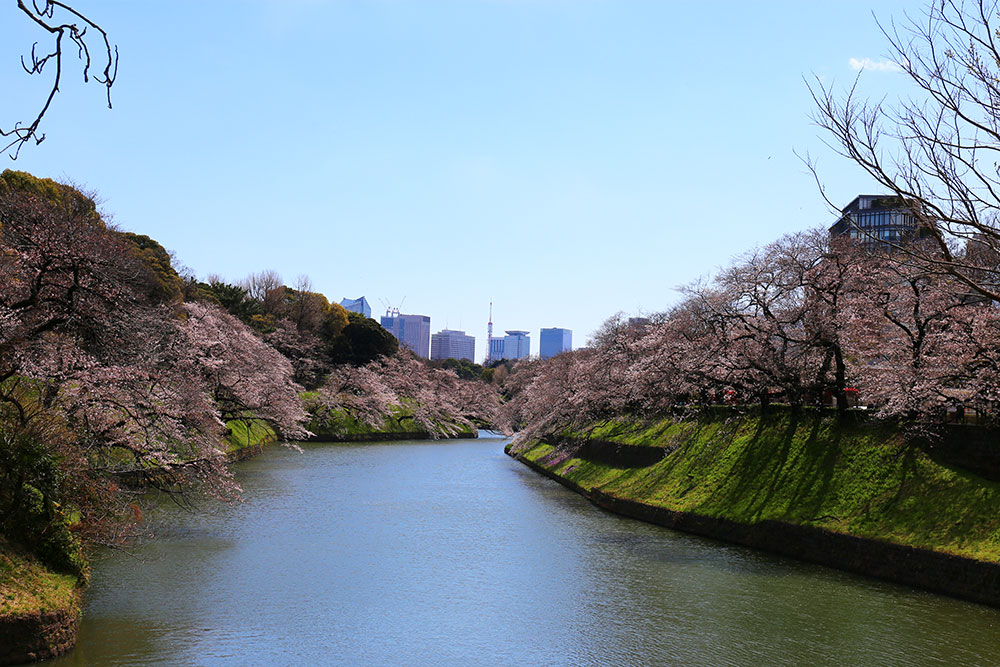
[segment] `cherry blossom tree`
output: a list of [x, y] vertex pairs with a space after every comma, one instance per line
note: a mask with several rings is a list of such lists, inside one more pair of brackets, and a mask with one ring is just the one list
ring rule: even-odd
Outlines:
[[40, 490], [50, 508], [58, 504], [81, 512], [81, 531], [96, 539], [114, 539], [124, 524], [125, 506], [135, 503], [125, 484], [137, 478], [174, 492], [199, 485], [225, 496], [237, 490], [225, 465], [225, 423], [237, 419], [264, 420], [286, 439], [308, 436], [301, 424], [305, 417], [289, 362], [239, 321], [213, 305], [159, 300], [150, 282], [156, 279], [133, 240], [102, 223], [94, 208], [63, 185], [6, 172], [0, 182], [0, 460], [0, 521], [6, 521], [22, 502], [28, 487]]
[[339, 413], [346, 413], [354, 419], [375, 428], [383, 428], [388, 420], [404, 421], [412, 420], [433, 437], [452, 436], [464, 429], [486, 424], [502, 430], [505, 424], [496, 387], [486, 382], [460, 379], [453, 371], [433, 368], [407, 351], [401, 350], [392, 355], [382, 357], [362, 366], [344, 364], [334, 367], [310, 404], [310, 411], [321, 430], [338, 423]]
[[696, 284], [684, 290], [703, 319], [696, 372], [722, 387], [728, 386], [745, 395], [757, 395], [764, 406], [773, 398], [781, 398], [795, 406], [818, 401], [825, 390], [832, 389], [842, 400], [846, 381], [846, 367], [836, 324], [836, 312], [843, 283], [843, 266], [839, 267], [835, 254], [828, 251], [826, 241], [814, 232], [788, 236], [747, 254], [719, 273], [712, 282]]
[[[857, 381], [864, 396], [886, 416], [899, 416], [911, 419], [940, 415], [942, 410], [960, 403], [967, 392], [974, 365], [984, 368], [975, 358], [983, 353], [984, 334], [992, 327], [990, 315], [994, 309], [980, 298], [970, 298], [969, 289], [955, 280], [926, 271], [922, 262], [870, 256], [858, 259], [851, 268], [854, 288], [848, 296], [844, 315], [848, 320], [845, 333], [850, 349], [855, 356]], [[1000, 376], [991, 379], [995, 385]]]
[[510, 398], [503, 406], [510, 429], [517, 431], [521, 440], [551, 436], [569, 428], [590, 426], [598, 418], [595, 413], [608, 414], [604, 405], [605, 394], [592, 383], [591, 362], [600, 353], [594, 348], [567, 352], [545, 360], [519, 361], [506, 382], [505, 389]]
[[[173, 363], [181, 333], [173, 309], [149, 301], [145, 267], [133, 244], [95, 217], [92, 206], [77, 206], [69, 193], [48, 181], [36, 189], [59, 195], [47, 198], [20, 189], [4, 192], [0, 202], [0, 419], [7, 443], [19, 443], [20, 451], [35, 451], [27, 467], [48, 466], [48, 476], [64, 481], [48, 490], [66, 500], [65, 492], [77, 490], [72, 499], [84, 513], [84, 526], [99, 527], [109, 510], [89, 504], [93, 498], [121, 499], [118, 472], [128, 469], [144, 474], [158, 468], [164, 474], [155, 478], [169, 486], [195, 478], [224, 482], [226, 475], [213, 444], [218, 442], [218, 421], [203, 392], [191, 389], [191, 376]], [[12, 511], [36, 475], [28, 475], [15, 456], [3, 490]]]
[[394, 407], [399, 405], [400, 399], [371, 365], [359, 366], [344, 364], [336, 367], [330, 372], [322, 386], [317, 390], [315, 398], [309, 401], [308, 409], [318, 430], [329, 434], [340, 422], [340, 413], [345, 413], [357, 421], [366, 424], [374, 429], [384, 426], [386, 419], [392, 415]]
[[274, 330], [264, 335], [264, 340], [292, 363], [294, 381], [310, 390], [320, 386], [333, 367], [326, 350], [327, 344], [313, 332], [300, 332], [293, 321], [285, 318], [275, 323]]
[[243, 420], [262, 420], [274, 427], [282, 438], [292, 440], [302, 439], [310, 435], [300, 426], [307, 418], [298, 395], [301, 388], [292, 381], [292, 366], [288, 360], [256, 335], [241, 322], [218, 307], [201, 303], [188, 303], [183, 306], [188, 319], [183, 329], [187, 339], [187, 348], [192, 356], [187, 362], [200, 374], [202, 383], [206, 388], [222, 421]]
[[641, 324], [630, 323], [619, 313], [607, 320], [593, 336], [592, 341], [603, 352], [598, 355], [579, 355], [576, 361], [583, 365], [582, 371], [589, 377], [591, 390], [588, 394], [575, 397], [575, 402], [582, 406], [586, 404], [587, 412], [595, 417], [640, 411], [646, 396], [635, 381], [633, 367], [643, 356], [643, 347], [639, 344], [649, 329]]
[[377, 361], [378, 372], [412, 413], [410, 417], [424, 429], [433, 434], [451, 436], [464, 429], [476, 428], [477, 424], [493, 424], [497, 423], [498, 395], [494, 386], [479, 381], [461, 380], [454, 371], [433, 368], [408, 351], [402, 350], [396, 354]]

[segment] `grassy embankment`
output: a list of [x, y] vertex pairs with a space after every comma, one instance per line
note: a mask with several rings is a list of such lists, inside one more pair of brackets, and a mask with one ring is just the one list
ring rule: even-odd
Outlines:
[[12, 548], [7, 542], [0, 538], [0, 618], [23, 616], [69, 609], [75, 610], [79, 609], [79, 593], [81, 588], [77, 577], [71, 574], [62, 574], [51, 571], [31, 556]]
[[657, 463], [643, 467], [618, 467], [613, 463], [577, 458], [573, 445], [554, 446], [543, 442], [517, 444], [515, 453], [588, 491], [596, 489], [610, 495], [676, 511], [752, 524], [769, 519], [991, 562], [1000, 561], [1000, 483], [991, 482], [973, 473], [935, 460], [892, 425], [872, 423], [862, 419], [839, 419], [829, 413], [779, 411], [765, 418], [721, 412], [690, 422], [664, 421], [640, 424], [627, 420], [603, 422], [585, 434], [563, 434], [641, 447], [666, 447], [673, 450]]
[[226, 453], [232, 455], [244, 449], [272, 443], [277, 441], [277, 435], [273, 428], [263, 420], [257, 419], [241, 420], [227, 421], [229, 432], [226, 438]]
[[75, 642], [83, 581], [73, 574], [57, 573], [23, 550], [14, 547], [0, 536], [0, 664], [19, 664], [27, 661], [59, 655], [70, 649]]
[[[429, 439], [434, 435], [413, 419], [413, 408], [404, 405], [394, 407], [391, 414], [385, 416], [381, 424], [376, 427], [356, 418], [345, 409], [324, 410], [320, 417], [312, 396], [308, 393], [303, 395], [312, 418], [305, 426], [313, 434], [316, 441], [358, 441], [392, 439]], [[453, 423], [435, 424], [436, 435], [443, 438], [456, 437], [476, 437], [478, 431]]]

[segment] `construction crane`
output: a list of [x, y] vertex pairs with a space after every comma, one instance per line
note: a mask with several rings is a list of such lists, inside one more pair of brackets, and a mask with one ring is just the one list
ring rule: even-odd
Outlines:
[[390, 302], [383, 298], [379, 298], [380, 302], [386, 310], [386, 317], [397, 317], [400, 315], [402, 306], [405, 302], [406, 296], [404, 296], [397, 306], [392, 306]]

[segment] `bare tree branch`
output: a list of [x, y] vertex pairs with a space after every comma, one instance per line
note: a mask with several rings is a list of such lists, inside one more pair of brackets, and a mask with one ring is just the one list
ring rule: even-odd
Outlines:
[[[22, 147], [31, 140], [38, 145], [45, 139], [45, 134], [39, 132], [39, 127], [60, 88], [63, 72], [63, 58], [68, 48], [76, 47], [78, 59], [83, 63], [82, 72], [85, 84], [92, 79], [105, 87], [109, 109], [111, 104], [110, 92], [117, 76], [118, 60], [117, 46], [112, 46], [104, 29], [72, 6], [59, 0], [31, 0], [30, 6], [23, 0], [17, 0], [17, 7], [39, 27], [49, 33], [53, 40], [51, 51], [42, 55], [37, 52], [38, 42], [33, 43], [29, 59], [21, 58], [22, 67], [29, 75], [42, 74], [47, 65], [55, 70], [49, 92], [35, 118], [28, 124], [18, 122], [10, 129], [0, 128], [0, 138], [8, 143], [1, 148], [13, 159], [17, 158]], [[99, 73], [91, 73], [95, 62], [90, 48], [94, 41], [99, 45], [100, 55], [96, 59], [105, 66]], [[99, 33], [99, 39], [93, 39], [88, 36], [88, 30]]]
[[[895, 244], [896, 256], [920, 261], [933, 273], [948, 275], [972, 291], [990, 299], [1000, 301], [1000, 51], [1000, 2], [996, 0], [935, 0], [919, 18], [906, 16], [901, 24], [879, 25], [889, 44], [890, 54], [914, 87], [914, 96], [891, 103], [858, 99], [856, 80], [843, 98], [819, 80], [807, 83], [815, 103], [814, 121], [827, 132], [832, 149], [864, 169], [878, 185], [905, 201], [933, 244]], [[808, 155], [804, 160], [819, 182], [815, 163]]]

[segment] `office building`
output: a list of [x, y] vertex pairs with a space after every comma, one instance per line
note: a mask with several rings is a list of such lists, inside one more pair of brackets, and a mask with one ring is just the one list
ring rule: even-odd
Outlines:
[[917, 236], [918, 222], [912, 208], [900, 197], [888, 195], [859, 195], [841, 210], [841, 217], [829, 228], [830, 238], [841, 237], [855, 239], [871, 248], [885, 247], [889, 244], [896, 244]]
[[348, 311], [358, 313], [370, 318], [372, 310], [364, 295], [356, 299], [350, 299], [344, 298], [339, 304]]
[[504, 358], [504, 337], [494, 337], [490, 336], [488, 342], [488, 352], [487, 363], [495, 362]]
[[539, 356], [543, 359], [548, 359], [564, 352], [572, 350], [572, 330], [561, 328], [543, 328], [540, 330], [539, 347]]
[[508, 330], [503, 338], [503, 349], [501, 358], [515, 360], [528, 357], [530, 353], [530, 339], [528, 331], [512, 330]]
[[395, 336], [401, 344], [412, 351], [418, 356], [424, 358], [429, 358], [430, 352], [430, 317], [422, 315], [401, 314], [394, 310], [382, 317], [380, 322], [383, 327]]
[[475, 356], [475, 338], [462, 331], [445, 329], [431, 336], [431, 347], [430, 358], [434, 360], [453, 359], [463, 359], [474, 362]]

